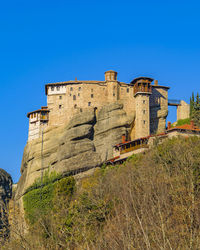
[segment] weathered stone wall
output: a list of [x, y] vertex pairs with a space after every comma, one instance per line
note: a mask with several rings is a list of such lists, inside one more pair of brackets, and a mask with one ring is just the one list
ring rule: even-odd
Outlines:
[[185, 102], [186, 101], [181, 100], [180, 104], [177, 108], [177, 120], [184, 119], [186, 119], [190, 117], [190, 105]]

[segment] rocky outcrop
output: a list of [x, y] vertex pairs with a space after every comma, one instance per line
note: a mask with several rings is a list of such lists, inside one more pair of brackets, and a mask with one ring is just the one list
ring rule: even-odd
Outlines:
[[2, 169], [0, 169], [0, 237], [1, 241], [8, 237], [9, 233], [8, 214], [8, 203], [12, 196], [12, 184], [13, 184], [11, 176], [4, 170]]
[[114, 103], [107, 106], [104, 106], [99, 112], [97, 118], [97, 122], [94, 129], [95, 130], [94, 137], [94, 143], [98, 153], [99, 153], [102, 162], [106, 161], [108, 159], [112, 158], [112, 156], [113, 146], [120, 142], [121, 142], [121, 138], [122, 134], [126, 134], [129, 123], [128, 118], [124, 110], [123, 109], [123, 105]]
[[90, 109], [73, 117], [69, 123], [61, 127], [52, 127], [45, 130], [42, 142], [42, 138], [36, 139], [30, 142], [28, 142], [25, 148], [21, 168], [21, 175], [16, 192], [15, 198], [18, 199], [23, 195], [28, 187], [33, 183], [35, 179], [41, 176], [41, 172], [46, 170], [59, 172], [64, 175], [74, 174], [78, 174], [97, 167], [103, 163], [106, 160], [112, 157], [112, 147], [117, 143], [121, 142], [121, 135], [127, 132], [130, 122], [124, 110], [122, 104], [115, 103], [102, 107], [100, 110]]

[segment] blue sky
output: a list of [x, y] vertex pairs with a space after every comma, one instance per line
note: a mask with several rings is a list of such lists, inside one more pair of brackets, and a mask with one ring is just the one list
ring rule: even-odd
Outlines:
[[[200, 51], [200, 1], [152, 1], [133, 1], [113, 1], [105, 0], [97, 1], [59, 0], [55, 1], [47, 0], [11, 1], [0, 1], [0, 67], [1, 81], [0, 85], [1, 119], [1, 138], [0, 142], [1, 160], [1, 167], [12, 175], [14, 182], [17, 182], [20, 176], [20, 168], [24, 146], [27, 140], [28, 128], [28, 121], [26, 113], [46, 104], [46, 97], [44, 91], [44, 83], [70, 80], [76, 77], [80, 80], [103, 80], [105, 71], [111, 69], [118, 71], [118, 80], [129, 82], [135, 77], [142, 75], [149, 76], [158, 79], [160, 83], [170, 86], [169, 97], [188, 101], [192, 91], [198, 91], [199, 87]], [[171, 108], [168, 119], [175, 120], [175, 109]]]

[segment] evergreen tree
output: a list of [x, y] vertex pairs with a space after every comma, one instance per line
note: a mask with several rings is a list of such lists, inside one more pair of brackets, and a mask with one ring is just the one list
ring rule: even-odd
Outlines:
[[194, 96], [194, 92], [193, 91], [192, 96], [190, 99], [190, 117], [192, 117], [194, 110], [195, 100]]
[[190, 117], [194, 122], [195, 125], [200, 127], [200, 99], [199, 94], [197, 91], [196, 99], [195, 101], [194, 94], [193, 92], [192, 95], [192, 96], [190, 100]]
[[199, 109], [200, 104], [200, 100], [199, 93], [197, 91], [196, 102], [196, 107], [194, 108]]

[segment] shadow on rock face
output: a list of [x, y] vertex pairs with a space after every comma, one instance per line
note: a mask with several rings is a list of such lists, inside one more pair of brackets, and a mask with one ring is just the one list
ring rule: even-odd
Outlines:
[[12, 196], [12, 186], [13, 182], [11, 176], [4, 170], [0, 168], [0, 242], [4, 241], [9, 235], [9, 231], [8, 214], [8, 203]]

